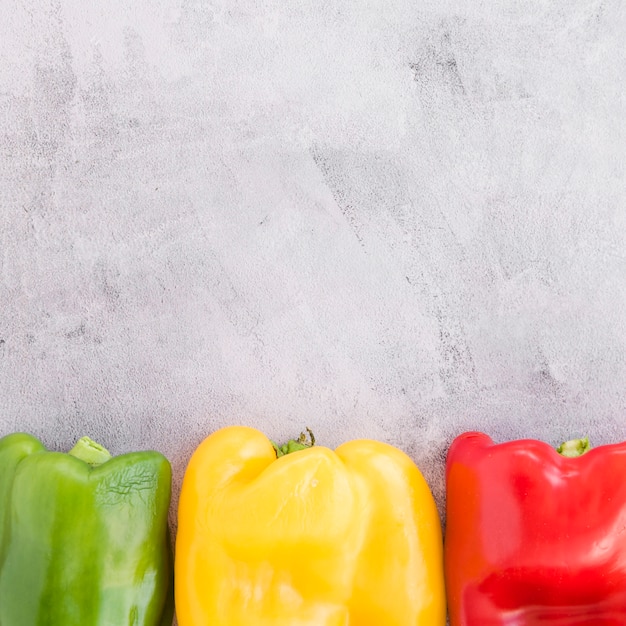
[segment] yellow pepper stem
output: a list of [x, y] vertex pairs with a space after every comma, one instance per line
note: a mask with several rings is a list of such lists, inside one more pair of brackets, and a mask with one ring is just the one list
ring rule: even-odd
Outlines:
[[[315, 445], [315, 438], [312, 431], [306, 426], [306, 433], [302, 432], [298, 438], [289, 440], [287, 443], [279, 446], [275, 442], [270, 440], [273, 447], [276, 453], [277, 458], [295, 452], [309, 448]], [[307, 432], [308, 436], [309, 441], [307, 441]]]

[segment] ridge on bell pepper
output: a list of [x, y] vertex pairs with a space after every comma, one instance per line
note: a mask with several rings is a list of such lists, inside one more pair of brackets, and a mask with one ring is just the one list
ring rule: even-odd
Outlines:
[[353, 626], [443, 626], [446, 619], [441, 528], [438, 512], [426, 481], [406, 454], [387, 444], [366, 440], [347, 442], [335, 450], [294, 439], [298, 446], [273, 444], [257, 429], [238, 426], [224, 428], [208, 436], [193, 454], [185, 473], [179, 502], [175, 568], [176, 610], [179, 626]]
[[587, 438], [567, 442], [555, 450], [545, 443], [529, 439], [496, 444], [485, 434], [470, 431], [456, 438], [449, 449], [446, 467], [447, 516], [445, 543], [445, 566], [451, 626], [617, 626], [626, 624], [626, 504], [626, 443], [601, 446], [591, 449]]
[[134, 452], [114, 457], [102, 446], [84, 436], [68, 454], [48, 451], [40, 441], [27, 433], [14, 433], [0, 439], [0, 626], [171, 626], [173, 614], [173, 569], [167, 524], [171, 484], [171, 470], [168, 460], [156, 451]]

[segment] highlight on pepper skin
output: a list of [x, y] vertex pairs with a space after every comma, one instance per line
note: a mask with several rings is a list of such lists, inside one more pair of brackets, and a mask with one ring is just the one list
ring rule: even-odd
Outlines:
[[300, 445], [275, 446], [257, 429], [237, 426], [222, 429], [205, 438], [192, 456], [184, 476], [179, 505], [175, 564], [176, 612], [180, 626], [359, 626], [444, 626], [446, 618], [441, 524], [431, 491], [414, 463], [402, 451], [383, 443], [366, 440], [347, 442], [334, 451], [299, 439]]

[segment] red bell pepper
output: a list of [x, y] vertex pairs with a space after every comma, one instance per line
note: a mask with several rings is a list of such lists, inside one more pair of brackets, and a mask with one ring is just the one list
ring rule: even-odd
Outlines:
[[601, 446], [586, 452], [585, 440], [570, 441], [558, 452], [545, 443], [532, 440], [514, 441], [497, 445], [483, 433], [469, 432], [456, 438], [448, 452], [446, 472], [447, 492], [447, 523], [445, 541], [445, 568], [451, 626], [592, 626], [624, 626], [626, 622], [626, 443]]

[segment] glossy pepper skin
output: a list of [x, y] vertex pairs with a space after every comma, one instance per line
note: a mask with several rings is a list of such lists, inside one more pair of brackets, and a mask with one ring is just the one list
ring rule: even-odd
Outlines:
[[450, 448], [447, 459], [447, 519], [445, 545], [446, 579], [451, 626], [623, 626], [626, 621], [626, 443], [597, 447], [576, 458], [567, 458], [546, 444], [532, 439], [496, 444], [485, 434], [470, 432], [457, 437]]
[[176, 607], [179, 626], [445, 626], [442, 538], [439, 516], [429, 488], [414, 463], [400, 450], [376, 441], [347, 442], [334, 451], [317, 445], [277, 457], [277, 451], [263, 433], [248, 427], [227, 427], [207, 437], [194, 453], [187, 468], [180, 495], [175, 571]]
[[169, 626], [173, 620], [172, 565], [167, 529], [171, 474], [169, 462], [158, 452], [135, 452], [111, 458], [107, 450], [84, 437], [69, 454], [47, 451], [41, 442], [28, 434], [16, 433], [0, 439], [0, 626]]

